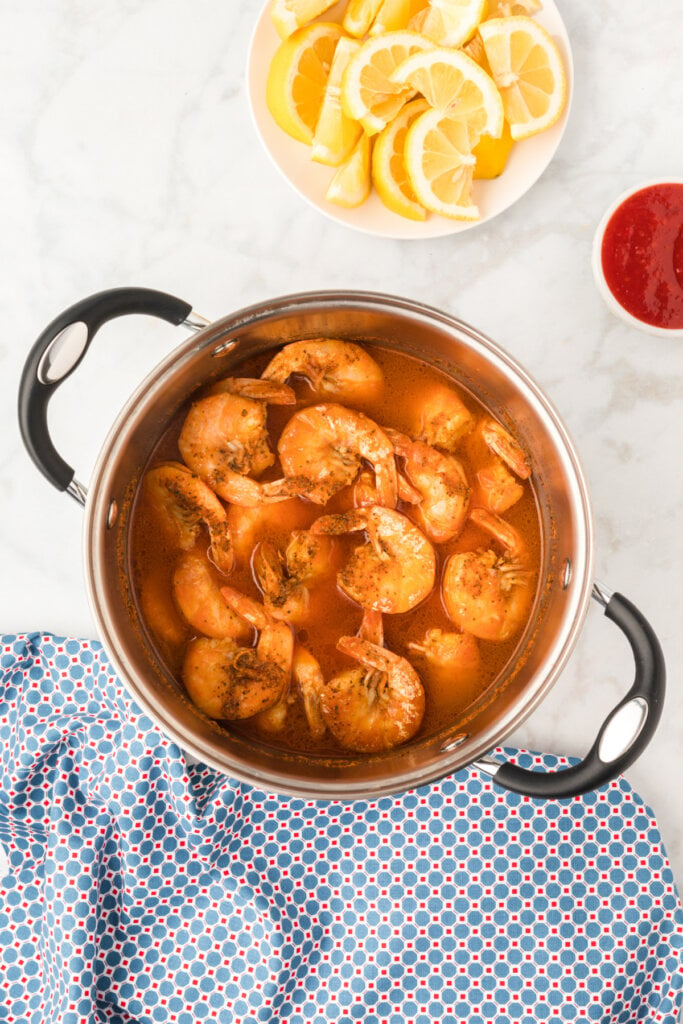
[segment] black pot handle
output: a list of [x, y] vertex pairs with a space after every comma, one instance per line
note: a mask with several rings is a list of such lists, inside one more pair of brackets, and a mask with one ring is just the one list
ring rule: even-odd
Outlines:
[[21, 435], [30, 456], [40, 471], [58, 490], [67, 491], [80, 503], [84, 503], [85, 489], [75, 479], [74, 471], [55, 450], [48, 428], [47, 411], [50, 398], [59, 385], [70, 376], [80, 363], [99, 328], [108, 321], [128, 314], [145, 314], [158, 317], [174, 325], [186, 322], [196, 330], [198, 326], [187, 320], [193, 309], [189, 304], [171, 295], [151, 289], [128, 287], [101, 291], [73, 305], [54, 319], [42, 333], [30, 351], [23, 370], [19, 388], [18, 411]]
[[666, 672], [661, 646], [650, 625], [634, 605], [619, 593], [610, 594], [602, 585], [594, 584], [593, 597], [604, 606], [604, 612], [625, 634], [631, 646], [635, 660], [635, 681], [621, 702], [612, 710], [603, 724], [593, 745], [582, 761], [568, 768], [546, 773], [525, 769], [510, 763], [500, 763], [489, 757], [476, 762], [474, 766], [489, 775], [502, 787], [533, 798], [571, 798], [600, 787], [620, 775], [640, 756], [655, 732], [663, 708]]

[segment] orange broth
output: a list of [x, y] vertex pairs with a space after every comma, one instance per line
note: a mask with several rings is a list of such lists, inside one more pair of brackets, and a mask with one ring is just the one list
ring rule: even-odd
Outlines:
[[[426, 693], [425, 714], [417, 738], [433, 734], [452, 724], [491, 684], [501, 672], [517, 646], [519, 634], [505, 642], [478, 641], [484, 667], [476, 683], [466, 687], [438, 684], [407, 646], [410, 641], [420, 641], [431, 627], [457, 632], [442, 604], [440, 580], [449, 555], [493, 546], [489, 535], [468, 520], [461, 534], [449, 543], [433, 544], [437, 560], [436, 585], [428, 598], [408, 613], [383, 615], [385, 646], [412, 662], [420, 675]], [[196, 631], [184, 620], [173, 599], [172, 578], [179, 551], [171, 547], [140, 486], [132, 513], [129, 537], [133, 584], [143, 620], [160, 657], [182, 686], [181, 669], [185, 647]], [[478, 420], [491, 412], [443, 372], [412, 357], [374, 345], [362, 345], [383, 369], [386, 382], [382, 398], [368, 403], [342, 403], [368, 415], [381, 426], [391, 427], [417, 437], [421, 401], [434, 387], [454, 389]], [[262, 596], [252, 571], [251, 558], [256, 542], [269, 539], [282, 549], [294, 529], [307, 529], [319, 516], [351, 508], [351, 488], [345, 488], [323, 506], [297, 498], [266, 505], [259, 510], [228, 509], [237, 558], [234, 571], [227, 578], [211, 567], [219, 584], [226, 584], [259, 601]], [[333, 571], [312, 589], [310, 621], [296, 629], [296, 638], [316, 656], [326, 679], [357, 664], [335, 648], [339, 637], [357, 635], [364, 611], [337, 587], [336, 572], [365, 536], [360, 532], [334, 537]], [[322, 740], [313, 740], [299, 699], [288, 708], [287, 723], [282, 732], [264, 734], [249, 720], [225, 723], [226, 728], [286, 749], [327, 755], [345, 753], [328, 731]], [[540, 523], [534, 490], [527, 479], [521, 499], [502, 515], [521, 534], [530, 552], [530, 586], [536, 590], [540, 552]], [[268, 406], [268, 425], [271, 449], [277, 454], [277, 439], [292, 414], [301, 407], [335, 399], [316, 397], [303, 377], [289, 380], [297, 395], [297, 406]], [[168, 460], [182, 461], [176, 443], [188, 408], [175, 417], [154, 450], [147, 468]], [[464, 438], [455, 453], [472, 484], [481, 453]], [[242, 377], [259, 377], [273, 353], [240, 363], [232, 375]], [[283, 476], [278, 458], [260, 479], [264, 481]], [[195, 546], [196, 552], [206, 557], [209, 537], [204, 531]], [[255, 510], [260, 520], [256, 534], [243, 527]], [[399, 501], [398, 510], [411, 517], [411, 506]], [[192, 396], [193, 402], [203, 395], [201, 391]]]

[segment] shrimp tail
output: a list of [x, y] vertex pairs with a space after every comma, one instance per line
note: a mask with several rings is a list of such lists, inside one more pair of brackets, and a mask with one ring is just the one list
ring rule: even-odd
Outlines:
[[421, 492], [411, 484], [403, 473], [398, 472], [398, 497], [404, 502], [413, 505], [418, 505], [422, 503], [423, 499]]
[[343, 513], [333, 514], [319, 517], [311, 526], [311, 532], [318, 534], [343, 534], [349, 532], [357, 532], [368, 528], [368, 517], [364, 507], [357, 509], [353, 509]]
[[221, 588], [221, 594], [227, 605], [243, 619], [259, 630], [263, 630], [270, 624], [271, 620], [263, 607], [234, 588], [226, 586]]
[[481, 434], [489, 449], [496, 455], [521, 479], [528, 479], [531, 474], [531, 468], [528, 457], [517, 441], [509, 432], [493, 419], [486, 419], [481, 425]]
[[337, 649], [363, 664], [381, 672], [387, 672], [396, 664], [403, 660], [400, 657], [387, 649], [369, 641], [358, 637], [342, 636], [337, 643]]
[[214, 385], [210, 393], [215, 394], [226, 392], [254, 400], [276, 405], [291, 405], [296, 403], [296, 397], [293, 389], [283, 382], [249, 378], [225, 378]]
[[364, 609], [363, 617], [360, 629], [358, 634], [360, 638], [376, 645], [380, 647], [384, 646], [383, 616], [381, 611], [373, 609]]
[[298, 644], [294, 648], [292, 671], [293, 677], [299, 688], [309, 729], [314, 738], [319, 739], [326, 733], [326, 727], [321, 708], [321, 696], [324, 686], [324, 679], [320, 666], [315, 658], [306, 648]]

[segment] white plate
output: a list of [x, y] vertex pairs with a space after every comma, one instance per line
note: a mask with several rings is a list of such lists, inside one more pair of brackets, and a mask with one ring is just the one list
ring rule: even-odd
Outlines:
[[[535, 183], [550, 162], [561, 140], [568, 117], [573, 88], [573, 65], [570, 45], [565, 27], [553, 0], [543, 0], [543, 8], [534, 17], [554, 38], [563, 57], [567, 76], [567, 104], [562, 117], [547, 131], [514, 144], [504, 174], [497, 179], [474, 182], [473, 196], [482, 216], [474, 222], [452, 220], [432, 214], [424, 221], [412, 221], [401, 217], [385, 207], [374, 190], [368, 200], [359, 207], [347, 209], [328, 202], [324, 195], [336, 170], [310, 160], [310, 147], [291, 138], [276, 125], [268, 110], [265, 97], [268, 68], [280, 41], [269, 14], [270, 3], [266, 3], [255, 27], [249, 53], [247, 75], [249, 101], [256, 128], [268, 154], [292, 187], [307, 201], [333, 220], [369, 234], [400, 239], [429, 238], [460, 232], [483, 224], [512, 205]], [[320, 20], [340, 20], [345, 4], [339, 4]]]

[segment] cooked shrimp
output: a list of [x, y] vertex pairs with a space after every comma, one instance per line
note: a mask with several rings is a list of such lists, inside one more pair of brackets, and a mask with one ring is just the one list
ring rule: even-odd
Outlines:
[[231, 587], [222, 587], [221, 593], [226, 603], [233, 611], [257, 630], [258, 638], [256, 653], [260, 660], [270, 665], [276, 666], [285, 679], [285, 684], [279, 695], [278, 699], [258, 713], [257, 724], [268, 731], [279, 731], [284, 727], [288, 703], [294, 646], [293, 630], [285, 623], [277, 620], [267, 612], [264, 606]]
[[316, 397], [356, 403], [376, 399], [380, 394], [385, 380], [381, 368], [361, 347], [350, 342], [330, 339], [313, 339], [293, 342], [285, 346], [271, 361], [261, 375], [264, 380], [284, 383], [294, 375], [303, 376], [308, 382], [312, 392]]
[[321, 694], [321, 706], [324, 719], [331, 732], [343, 747], [357, 752], [374, 753], [389, 750], [413, 737], [419, 728], [423, 718], [425, 703], [424, 691], [418, 674], [408, 661], [383, 647], [361, 638], [346, 636], [337, 641], [338, 650], [360, 662], [360, 666], [341, 673], [327, 682]]
[[470, 490], [466, 474], [461, 464], [454, 456], [441, 452], [422, 441], [416, 441], [397, 431], [387, 428], [386, 433], [394, 445], [395, 453], [404, 460], [404, 468], [408, 481], [419, 493], [421, 500], [411, 514], [417, 521], [429, 539], [436, 543], [443, 543], [453, 539], [461, 532], [467, 517], [470, 497]]
[[446, 632], [438, 628], [430, 628], [425, 634], [424, 638], [420, 641], [409, 642], [406, 646], [424, 660], [431, 676], [450, 688], [467, 687], [479, 679], [482, 667], [482, 659], [476, 638], [470, 633]]
[[273, 617], [298, 624], [308, 620], [310, 588], [329, 572], [334, 542], [328, 537], [305, 531], [293, 531], [283, 554], [270, 540], [261, 542], [254, 553], [253, 568], [264, 597], [264, 606]]
[[299, 644], [295, 644], [292, 668], [293, 677], [299, 689], [308, 725], [312, 736], [317, 739], [321, 738], [327, 730], [321, 709], [321, 698], [325, 684], [320, 665], [308, 649]]
[[475, 485], [473, 491], [473, 504], [484, 507], [490, 511], [500, 514], [504, 513], [522, 497], [524, 493], [523, 487], [499, 458], [495, 457], [489, 462], [477, 470], [475, 476]]
[[230, 637], [218, 639], [201, 637], [190, 641], [185, 654], [182, 676], [188, 694], [195, 705], [211, 718], [233, 720], [249, 718], [262, 714], [279, 703], [288, 685], [288, 674], [279, 664], [263, 656], [259, 649], [241, 647]]
[[227, 606], [221, 595], [220, 586], [207, 559], [195, 553], [186, 553], [180, 557], [173, 574], [173, 593], [177, 604], [185, 619], [196, 630], [205, 636], [216, 638], [229, 637], [237, 641], [248, 641], [251, 635], [251, 628]]
[[431, 392], [420, 408], [419, 419], [417, 432], [420, 438], [429, 444], [451, 452], [455, 451], [460, 441], [474, 426], [474, 417], [455, 390], [447, 387], [437, 386]]
[[531, 468], [528, 457], [514, 437], [496, 421], [487, 417], [479, 426], [483, 439], [491, 451], [495, 454], [521, 479], [528, 479], [531, 474]]
[[363, 414], [336, 404], [323, 404], [302, 409], [293, 415], [282, 432], [277, 448], [286, 479], [263, 485], [267, 495], [302, 495], [317, 504], [324, 504], [337, 492], [355, 480], [363, 459], [370, 463], [375, 473], [378, 496], [381, 504], [391, 508], [395, 507], [397, 499], [397, 476], [392, 444], [376, 423]]
[[193, 547], [199, 535], [203, 522], [209, 531], [211, 555], [218, 568], [225, 573], [231, 572], [234, 564], [234, 555], [225, 509], [212, 490], [201, 480], [180, 463], [168, 462], [156, 467], [145, 474], [144, 481], [145, 492], [165, 528], [172, 533], [174, 542], [181, 550], [188, 550]]
[[483, 640], [504, 641], [511, 638], [523, 625], [527, 617], [533, 596], [526, 547], [519, 533], [502, 518], [484, 509], [472, 509], [470, 519], [493, 537], [505, 552], [502, 556], [491, 549], [454, 554], [447, 561], [443, 578], [443, 599], [449, 617], [462, 630], [473, 634]]
[[407, 612], [427, 597], [434, 585], [436, 561], [433, 547], [416, 525], [400, 512], [380, 506], [370, 506], [335, 515], [323, 516], [313, 524], [312, 529], [315, 533], [334, 534], [365, 530], [368, 536], [368, 543], [358, 546], [347, 563], [337, 575], [338, 584], [345, 593], [363, 607], [391, 613]]
[[[268, 444], [266, 403], [291, 404], [295, 402], [294, 392], [284, 385], [279, 385], [280, 394], [273, 393], [274, 384], [249, 379], [229, 378], [214, 386], [214, 392], [194, 403], [186, 417], [177, 442], [184, 462], [207, 483], [223, 500], [249, 506], [257, 505], [267, 500], [278, 500], [264, 495], [262, 485], [255, 479], [274, 463], [275, 457]], [[261, 387], [261, 399], [254, 397]]]

